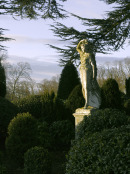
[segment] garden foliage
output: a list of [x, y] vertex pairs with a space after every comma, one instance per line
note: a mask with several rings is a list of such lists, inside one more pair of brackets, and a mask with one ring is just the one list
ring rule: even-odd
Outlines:
[[55, 150], [62, 150], [67, 148], [70, 147], [71, 143], [71, 140], [74, 139], [74, 125], [68, 120], [65, 120], [61, 121], [57, 121], [53, 123], [50, 127], [50, 132], [52, 139], [52, 148]]
[[24, 113], [22, 114], [17, 114], [17, 116], [11, 120], [11, 121], [8, 127], [8, 136], [6, 140], [6, 149], [9, 161], [12, 168], [15, 166], [16, 167], [21, 167], [23, 166], [24, 154], [29, 148], [36, 146], [38, 141], [37, 140], [37, 124], [35, 119], [28, 113]]
[[112, 79], [110, 78], [106, 80], [103, 85], [101, 89], [101, 108], [112, 108], [121, 109], [121, 95], [120, 93], [118, 84], [115, 79]]
[[63, 70], [62, 71], [61, 76], [59, 82], [58, 90], [57, 94], [58, 98], [65, 100], [67, 99], [74, 88], [76, 86], [80, 83], [77, 70], [73, 63], [69, 62], [65, 65], [65, 66]]
[[0, 97], [0, 140], [1, 144], [0, 142], [1, 145], [4, 144], [5, 138], [7, 134], [7, 128], [10, 121], [10, 120], [14, 118], [14, 116], [16, 116], [18, 112], [18, 108], [13, 104], [6, 99], [2, 97]]
[[73, 141], [72, 146], [69, 152], [68, 159], [66, 167], [66, 174], [87, 174], [91, 173], [102, 174], [116, 174], [121, 173], [119, 174], [130, 173], [129, 169], [130, 151], [129, 152], [130, 146], [130, 141], [129, 143], [130, 135], [130, 121], [129, 116], [122, 112], [118, 110], [114, 109], [107, 109], [109, 108], [102, 110], [98, 110], [94, 112], [89, 116], [84, 117], [84, 119], [79, 125], [77, 128], [76, 135], [76, 139]]
[[48, 148], [52, 147], [51, 146], [51, 142], [52, 142], [49, 130], [49, 124], [48, 123], [44, 121], [45, 122], [41, 122], [39, 121], [37, 125], [38, 127], [38, 142], [39, 146], [49, 149]]
[[99, 174], [124, 174], [124, 173], [128, 174], [130, 171], [129, 165], [130, 155], [130, 150], [129, 152], [130, 146], [130, 141], [129, 143], [130, 135], [130, 127], [129, 125], [125, 125], [119, 128], [105, 129], [101, 132], [97, 132], [95, 133], [91, 136], [86, 136], [86, 135], [80, 140], [76, 142], [74, 142], [74, 144], [69, 153], [68, 157], [68, 161], [66, 167], [66, 174], [90, 174], [94, 173]]
[[86, 133], [88, 135], [86, 136], [92, 135], [94, 133], [103, 131], [105, 129], [109, 129], [118, 128], [124, 125], [130, 124], [129, 116], [124, 113], [126, 112], [122, 112], [116, 109], [105, 108], [107, 109], [98, 110], [93, 113], [89, 116], [85, 116], [84, 119], [79, 125], [76, 130], [77, 130], [76, 134], [77, 139], [81, 139]]
[[79, 85], [78, 85], [73, 89], [68, 98], [66, 104], [67, 108], [69, 108], [70, 109], [73, 114], [77, 108], [79, 108], [83, 107], [85, 102], [82, 92], [82, 88], [81, 84]]
[[36, 147], [38, 146], [34, 147], [33, 147], [26, 152], [24, 156], [24, 174], [50, 174], [51, 164], [49, 153], [47, 150], [42, 147]]
[[126, 114], [130, 116], [130, 99], [129, 99], [125, 101], [124, 104], [124, 109], [126, 112]]

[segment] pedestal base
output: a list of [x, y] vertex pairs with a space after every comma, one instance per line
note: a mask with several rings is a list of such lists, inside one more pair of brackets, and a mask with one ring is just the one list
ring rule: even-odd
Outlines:
[[80, 108], [76, 109], [75, 113], [73, 115], [75, 118], [75, 127], [83, 120], [84, 116], [89, 116], [91, 113], [96, 111], [98, 109], [90, 106], [89, 105], [86, 109], [82, 108]]

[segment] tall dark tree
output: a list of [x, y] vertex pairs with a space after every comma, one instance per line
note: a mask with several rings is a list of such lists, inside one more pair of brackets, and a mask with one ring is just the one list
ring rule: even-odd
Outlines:
[[79, 79], [77, 70], [73, 63], [69, 62], [65, 65], [65, 66], [63, 70], [62, 71], [61, 76], [59, 82], [58, 90], [57, 95], [57, 97], [61, 99], [66, 100], [76, 85], [80, 84], [80, 80]]
[[0, 95], [1, 97], [5, 97], [6, 93], [6, 79], [5, 70], [3, 66], [2, 67], [1, 58], [0, 60]]
[[52, 45], [50, 46], [53, 48], [57, 49], [59, 53], [61, 53], [62, 57], [61, 62], [64, 63], [71, 59], [79, 59], [79, 55], [76, 51], [76, 46], [80, 40], [85, 39], [92, 41], [93, 47], [93, 51], [95, 52], [106, 53], [112, 51], [116, 51], [123, 46], [126, 40], [130, 38], [130, 1], [128, 0], [102, 0], [104, 1], [108, 4], [114, 4], [115, 6], [113, 10], [107, 13], [105, 18], [103, 19], [93, 19], [83, 18], [73, 14], [72, 15], [78, 19], [82, 21], [82, 25], [86, 27], [86, 30], [82, 31], [78, 31], [78, 30], [72, 27], [68, 27], [62, 24], [57, 22], [53, 25], [51, 25], [52, 29], [52, 30], [56, 36], [60, 38], [64, 42], [69, 40], [70, 41], [70, 45], [63, 49], [63, 48], [56, 47]]

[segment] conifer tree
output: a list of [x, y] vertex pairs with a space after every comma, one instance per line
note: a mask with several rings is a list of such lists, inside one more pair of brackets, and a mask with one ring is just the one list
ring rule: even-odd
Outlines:
[[6, 79], [5, 70], [3, 66], [2, 67], [1, 58], [0, 60], [0, 95], [1, 97], [5, 97], [6, 93]]
[[130, 1], [128, 0], [101, 0], [109, 4], [113, 4], [114, 6], [113, 10], [109, 12], [107, 12], [105, 18], [101, 19], [90, 19], [81, 17], [74, 14], [71, 15], [77, 18], [77, 19], [81, 21], [82, 25], [86, 27], [86, 29], [82, 31], [80, 31], [76, 29], [72, 26], [71, 28], [67, 26], [62, 23], [57, 22], [52, 25], [51, 26], [55, 36], [59, 37], [61, 41], [70, 41], [70, 45], [67, 46], [63, 48], [60, 48], [53, 45], [49, 45], [58, 51], [62, 57], [61, 60], [62, 65], [71, 59], [79, 59], [79, 56], [76, 50], [76, 47], [80, 40], [85, 39], [87, 39], [92, 42], [93, 48], [93, 52], [98, 53], [96, 52], [103, 53], [108, 53], [111, 51], [116, 51], [123, 47], [123, 46], [130, 37]]
[[66, 100], [76, 85], [80, 84], [80, 80], [79, 79], [77, 70], [73, 63], [69, 62], [65, 65], [65, 66], [63, 70], [62, 71], [61, 76], [59, 82], [58, 90], [57, 95], [57, 97], [61, 99]]

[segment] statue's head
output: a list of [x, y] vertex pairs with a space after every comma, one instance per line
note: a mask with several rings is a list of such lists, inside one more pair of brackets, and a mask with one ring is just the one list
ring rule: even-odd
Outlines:
[[80, 45], [81, 49], [83, 52], [87, 51], [87, 47], [88, 43], [87, 39], [83, 39], [82, 41], [81, 39], [81, 44]]
[[92, 53], [93, 51], [93, 46], [92, 41], [86, 40], [88, 39], [85, 39], [81, 40], [81, 46], [80, 44], [81, 49], [83, 52]]

